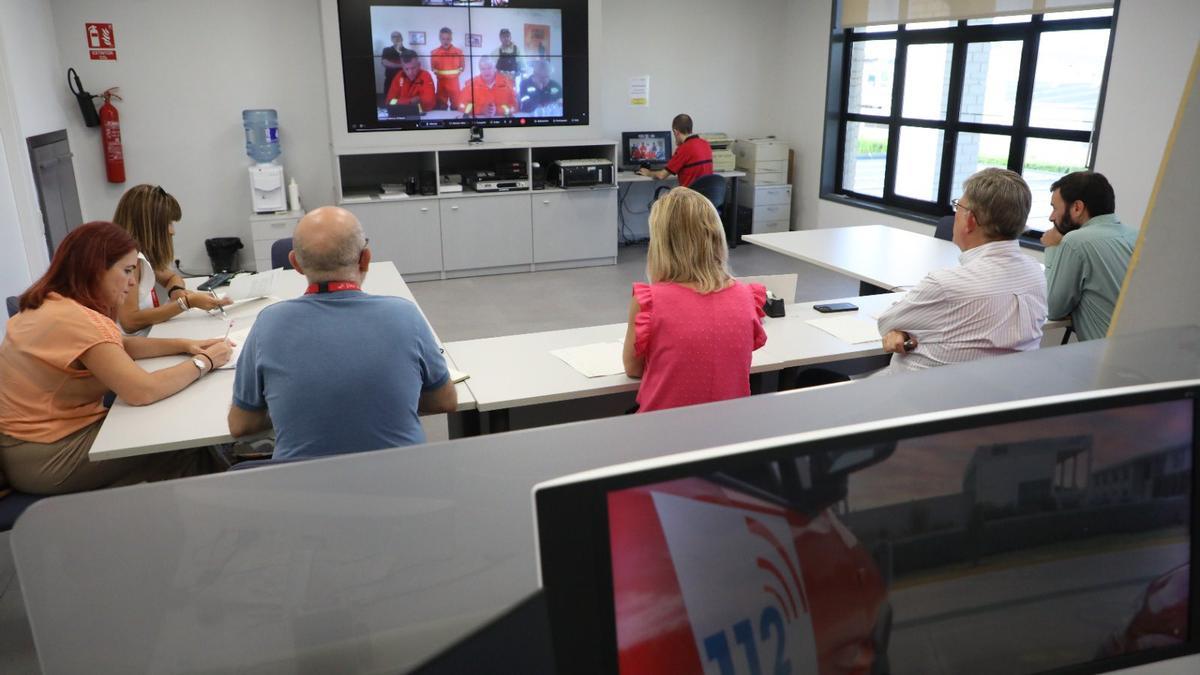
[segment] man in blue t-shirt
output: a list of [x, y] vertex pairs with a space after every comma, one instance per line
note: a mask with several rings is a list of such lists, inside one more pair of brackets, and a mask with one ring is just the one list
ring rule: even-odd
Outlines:
[[364, 294], [360, 287], [371, 259], [362, 227], [353, 214], [338, 207], [321, 207], [302, 217], [295, 230], [289, 262], [310, 281], [306, 295], [265, 308], [258, 316], [243, 346], [236, 370], [233, 398], [228, 420], [232, 436], [242, 436], [275, 426], [275, 459], [305, 458], [418, 444], [426, 441], [417, 414], [451, 412], [457, 407], [456, 393], [441, 351], [425, 319], [413, 303], [402, 298]]

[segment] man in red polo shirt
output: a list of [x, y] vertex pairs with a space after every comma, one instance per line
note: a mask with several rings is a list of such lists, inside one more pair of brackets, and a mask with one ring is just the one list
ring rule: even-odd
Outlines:
[[712, 151], [709, 143], [693, 133], [693, 122], [688, 114], [679, 114], [672, 120], [672, 131], [676, 146], [675, 152], [663, 170], [640, 169], [639, 174], [664, 181], [669, 175], [677, 175], [680, 186], [687, 187], [700, 177], [713, 173]]

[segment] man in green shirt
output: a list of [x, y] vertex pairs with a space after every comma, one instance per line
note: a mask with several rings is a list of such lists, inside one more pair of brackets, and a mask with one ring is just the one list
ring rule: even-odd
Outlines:
[[1044, 234], [1048, 316], [1054, 320], [1069, 315], [1080, 340], [1105, 338], [1137, 238], [1137, 231], [1121, 223], [1115, 215], [1115, 198], [1113, 188], [1102, 174], [1081, 170], [1062, 177], [1051, 186], [1051, 220], [1055, 225]]

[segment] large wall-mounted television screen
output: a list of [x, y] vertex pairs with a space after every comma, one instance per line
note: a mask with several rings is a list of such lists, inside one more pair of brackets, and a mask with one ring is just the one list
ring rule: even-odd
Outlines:
[[1197, 386], [1183, 387], [988, 413], [804, 442], [765, 443], [724, 456], [711, 455], [597, 477], [568, 478], [535, 490], [542, 582], [547, 593], [559, 666], [568, 672], [707, 674], [802, 673], [980, 674], [1093, 673], [1197, 651], [1197, 604], [1189, 592], [1193, 579]]
[[587, 0], [338, 0], [339, 22], [348, 132], [454, 128], [474, 126], [521, 127], [588, 124], [588, 29]]

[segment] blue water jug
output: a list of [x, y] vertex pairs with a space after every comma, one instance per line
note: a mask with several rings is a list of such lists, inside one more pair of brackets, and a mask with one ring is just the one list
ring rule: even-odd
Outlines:
[[279, 146], [277, 112], [273, 109], [242, 110], [246, 141], [246, 154], [257, 163], [269, 163], [278, 157], [281, 151]]

